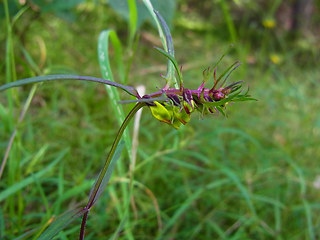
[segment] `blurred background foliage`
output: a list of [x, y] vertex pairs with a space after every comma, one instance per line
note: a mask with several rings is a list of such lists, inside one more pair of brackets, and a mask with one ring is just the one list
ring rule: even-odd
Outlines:
[[[177, 131], [154, 120], [148, 110], [144, 110], [141, 122], [139, 148], [135, 173], [136, 187], [129, 221], [119, 238], [153, 239], [157, 236], [161, 239], [318, 239], [320, 235], [320, 169], [319, 165], [320, 119], [319, 85], [320, 35], [320, 1], [310, 0], [256, 0], [201, 0], [153, 0], [154, 7], [159, 10], [171, 27], [178, 62], [182, 67], [186, 87], [195, 88], [201, 84], [202, 71], [216, 62], [232, 45], [232, 49], [217, 69], [221, 71], [237, 59], [243, 63], [231, 76], [232, 81], [244, 80], [250, 88], [251, 94], [258, 102], [231, 105], [228, 117], [194, 117], [189, 125]], [[58, 82], [40, 85], [23, 122], [18, 125], [18, 117], [32, 86], [17, 89], [12, 104], [5, 93], [0, 94], [0, 156], [4, 155], [14, 128], [18, 127], [17, 136], [0, 183], [0, 239], [12, 239], [35, 229], [39, 232], [50, 220], [52, 215], [58, 215], [79, 203], [84, 204], [93, 179], [100, 168], [118, 127], [104, 88], [93, 84], [65, 83]], [[8, 5], [12, 29], [6, 22], [4, 4], [0, 4], [0, 71], [0, 84], [5, 83], [9, 71], [13, 72], [11, 80], [45, 74], [71, 73], [100, 77], [100, 71], [97, 56], [97, 41], [99, 33], [107, 28], [116, 30], [124, 47], [128, 44], [128, 17], [127, 0], [103, 0], [9, 0]], [[162, 44], [145, 8], [138, 0], [138, 43], [129, 77], [129, 85], [146, 85], [148, 94], [165, 84], [158, 75], [166, 71], [166, 61], [151, 48]], [[126, 193], [120, 189], [127, 184], [127, 171], [116, 170], [108, 189], [88, 221], [88, 239], [105, 239], [113, 234], [123, 216], [123, 204]], [[42, 176], [2, 199], [1, 192], [46, 168], [67, 147], [69, 151], [60, 162]], [[59, 234], [59, 239], [73, 239], [80, 227], [75, 226]], [[14, 56], [8, 71], [8, 53], [11, 44]], [[128, 60], [132, 53], [126, 47], [124, 61]], [[128, 170], [128, 156], [123, 156], [121, 160]], [[7, 108], [11, 103], [15, 108]]]

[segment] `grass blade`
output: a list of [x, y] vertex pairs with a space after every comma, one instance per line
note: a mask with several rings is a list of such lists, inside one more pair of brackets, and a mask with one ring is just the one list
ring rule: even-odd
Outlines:
[[[156, 12], [151, 3], [150, 0], [143, 0], [143, 2], [149, 11], [151, 15], [157, 26], [160, 38], [162, 42], [163, 47], [166, 51], [170, 53], [167, 40], [162, 28], [161, 25], [160, 21], [157, 15], [156, 16]], [[179, 83], [175, 77], [174, 70], [175, 67], [173, 63], [168, 59], [167, 73], [166, 76], [169, 81], [174, 81], [176, 89], [177, 87], [178, 89]], [[173, 58], [174, 56], [174, 52], [173, 50], [172, 54]], [[167, 83], [170, 84], [171, 84], [171, 82]], [[170, 35], [170, 30], [169, 33]], [[172, 48], [173, 49], [173, 45]]]
[[42, 233], [38, 239], [39, 240], [46, 240], [51, 239], [59, 232], [71, 223], [76, 219], [83, 215], [84, 213], [88, 211], [87, 209], [79, 208], [75, 209], [70, 211], [68, 211], [55, 219], [53, 223]]
[[[109, 40], [111, 41], [114, 47], [116, 54], [116, 59], [120, 59], [120, 55], [122, 51], [120, 43], [117, 36], [115, 32], [111, 30], [108, 30], [101, 32], [99, 37], [98, 44], [98, 50], [99, 62], [101, 71], [103, 78], [107, 78], [113, 80], [113, 76], [112, 71], [110, 66], [109, 55]], [[111, 99], [111, 104], [116, 115], [116, 119], [118, 120], [119, 125], [121, 125], [125, 117], [122, 106], [118, 103], [120, 100], [119, 94], [116, 89], [111, 88], [110, 86], [106, 86], [107, 91], [109, 95], [110, 101]], [[125, 130], [123, 136], [129, 156], [131, 158], [131, 139], [128, 130]], [[119, 68], [120, 72], [122, 67]], [[117, 65], [122, 66], [121, 64]]]
[[157, 47], [155, 47], [156, 50], [169, 59], [169, 60], [173, 65], [178, 75], [178, 86], [181, 87], [183, 83], [182, 76], [181, 72], [178, 66], [178, 64], [175, 58], [171, 55], [162, 49]]
[[8, 197], [15, 193], [21, 189], [31, 184], [36, 180], [40, 178], [52, 169], [65, 155], [68, 151], [68, 149], [66, 149], [61, 152], [60, 153], [56, 159], [50, 163], [47, 167], [40, 171], [35, 174], [34, 174], [11, 186], [5, 190], [0, 193], [0, 201], [4, 200]]
[[163, 230], [160, 235], [156, 238], [157, 240], [164, 239], [163, 234], [164, 236], [165, 232], [169, 230], [177, 221], [180, 216], [189, 208], [193, 201], [199, 198], [203, 192], [203, 189], [200, 189], [187, 198], [185, 202], [177, 209], [172, 217], [165, 226]]
[[[92, 205], [96, 204], [95, 203], [101, 195], [106, 186], [109, 181], [115, 165], [116, 161], [119, 159], [124, 146], [124, 142], [122, 140], [117, 147], [115, 153], [112, 158], [109, 166], [98, 189], [97, 188], [97, 192], [93, 195], [91, 194], [95, 193], [93, 191], [95, 187], [95, 185], [94, 184], [92, 188], [89, 197], [89, 202], [93, 201], [92, 202]], [[101, 173], [100, 173], [98, 177], [99, 178]]]
[[[169, 55], [171, 55], [174, 59], [174, 48], [172, 38], [169, 27], [168, 26], [165, 21], [159, 13], [158, 11], [154, 10], [154, 12], [156, 15], [164, 31], [166, 38], [166, 49]], [[174, 80], [176, 84], [175, 85], [176, 88], [180, 87], [181, 89], [181, 85], [179, 87], [176, 81], [175, 76], [174, 69], [171, 62], [168, 60], [167, 73], [165, 77], [165, 79], [168, 81], [167, 84], [169, 87]], [[181, 79], [180, 81], [179, 84], [181, 84]]]
[[4, 238], [5, 234], [5, 222], [3, 213], [1, 209], [0, 210], [0, 239]]
[[166, 238], [164, 236], [164, 234], [173, 226], [174, 226], [181, 215], [190, 207], [193, 202], [194, 201], [199, 198], [204, 191], [208, 189], [211, 189], [219, 187], [230, 182], [226, 179], [223, 179], [219, 181], [216, 181], [205, 186], [207, 187], [203, 188], [202, 187], [187, 198], [182, 204], [175, 212], [171, 219], [168, 221], [160, 235], [156, 238], [158, 240]]
[[308, 201], [305, 198], [301, 201], [303, 201], [303, 205], [305, 210], [306, 217], [308, 229], [309, 237], [311, 240], [315, 240], [316, 239], [313, 225], [312, 220], [312, 214], [310, 205]]
[[[99, 62], [101, 71], [103, 78], [109, 78], [113, 81], [113, 76], [110, 64], [109, 57], [109, 40], [112, 44], [114, 49], [115, 54], [115, 58], [118, 62], [118, 69], [121, 79], [124, 73], [123, 66], [121, 59], [122, 50], [120, 42], [115, 31], [110, 30], [106, 30], [101, 32], [99, 36], [98, 45], [98, 50]], [[119, 125], [120, 126], [123, 122], [125, 118], [123, 107], [119, 103], [120, 98], [117, 90], [110, 87], [106, 85], [107, 92], [108, 92], [112, 107]], [[132, 165], [132, 148], [131, 150], [132, 143], [130, 135], [128, 129], [124, 129], [122, 138], [124, 139], [125, 145]], [[128, 190], [125, 186], [122, 185], [121, 188], [123, 195], [125, 205], [128, 205], [131, 197], [129, 197]], [[119, 173], [121, 175], [125, 173], [124, 167], [122, 162], [120, 161], [118, 165]], [[131, 233], [128, 226], [127, 228], [126, 235], [128, 239], [132, 239]], [[94, 197], [94, 202], [97, 199]], [[131, 67], [128, 65], [128, 69]], [[121, 80], [124, 81], [124, 79]], [[89, 203], [91, 199], [90, 198]]]
[[132, 44], [134, 41], [134, 39], [137, 27], [137, 19], [138, 19], [136, 3], [135, 0], [128, 0], [129, 14], [129, 45], [133, 45]]
[[94, 180], [87, 180], [89, 181], [85, 181], [82, 183], [77, 185], [71, 189], [67, 191], [64, 192], [63, 195], [59, 196], [57, 200], [55, 202], [53, 206], [54, 210], [55, 208], [54, 212], [55, 214], [59, 214], [60, 210], [60, 207], [63, 206], [63, 202], [68, 202], [66, 201], [72, 198], [72, 197], [81, 195], [84, 192], [91, 188], [94, 183]]
[[136, 97], [137, 96], [137, 92], [135, 88], [128, 86], [123, 85], [115, 82], [110, 81], [105, 79], [87, 76], [69, 75], [49, 75], [47, 76], [41, 76], [23, 79], [8, 83], [1, 86], [0, 87], [0, 91], [6, 90], [7, 89], [24, 85], [34, 83], [49, 81], [64, 80], [77, 80], [95, 82], [104, 84], [116, 87], [121, 89], [125, 91], [129, 94]]
[[158, 11], [154, 10], [155, 15], [156, 13], [157, 18], [159, 21], [164, 31], [166, 38], [166, 49], [168, 53], [169, 54], [174, 57], [174, 48], [171, 34], [168, 26], [163, 18], [159, 13]]
[[253, 215], [253, 216], [257, 217], [257, 214], [249, 192], [246, 188], [241, 182], [241, 181], [237, 175], [233, 171], [226, 167], [222, 165], [218, 164], [221, 168], [221, 170], [229, 179], [233, 181], [235, 185], [239, 190], [244, 199], [246, 200], [247, 204]]
[[305, 178], [301, 167], [295, 162], [291, 158], [291, 157], [287, 155], [285, 158], [286, 160], [291, 166], [294, 170], [298, 176], [300, 187], [300, 195], [303, 205], [305, 212], [308, 230], [309, 238], [312, 240], [316, 239], [313, 226], [312, 219], [311, 208], [309, 203], [306, 197], [307, 191], [307, 186]]

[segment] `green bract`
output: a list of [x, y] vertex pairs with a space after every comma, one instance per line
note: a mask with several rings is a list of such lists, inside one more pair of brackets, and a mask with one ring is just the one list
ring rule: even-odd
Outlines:
[[[150, 106], [150, 109], [153, 116], [160, 121], [168, 124], [178, 130], [182, 123], [183, 125], [187, 124], [190, 120], [190, 113], [194, 110], [186, 103], [185, 102], [183, 107], [179, 107], [171, 104], [169, 103], [162, 103], [162, 104], [156, 101], [154, 102], [155, 106]], [[186, 112], [186, 109], [188, 109], [189, 113]]]

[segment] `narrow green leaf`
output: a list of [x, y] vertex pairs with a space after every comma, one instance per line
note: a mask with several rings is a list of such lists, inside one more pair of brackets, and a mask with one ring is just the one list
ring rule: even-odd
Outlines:
[[172, 38], [169, 27], [168, 26], [165, 21], [162, 17], [158, 11], [154, 10], [155, 15], [156, 13], [157, 18], [159, 21], [164, 31], [164, 32], [166, 39], [166, 49], [169, 55], [170, 55], [174, 57], [174, 48]]
[[165, 237], [163, 236], [177, 221], [182, 214], [189, 208], [193, 201], [199, 198], [203, 192], [204, 190], [201, 188], [198, 190], [186, 199], [186, 201], [182, 203], [182, 205], [176, 210], [174, 214], [171, 218], [167, 223], [161, 233], [156, 239], [157, 240], [164, 239]]
[[305, 211], [308, 229], [309, 237], [309, 239], [313, 240], [315, 239], [314, 226], [313, 228], [312, 218], [311, 209], [310, 205], [305, 196], [306, 196], [307, 190], [307, 186], [305, 178], [303, 172], [302, 168], [289, 156], [286, 156], [285, 159], [291, 166], [295, 171], [298, 176], [300, 187], [300, 192], [303, 205]]
[[137, 10], [136, 1], [134, 0], [128, 0], [129, 16], [129, 38], [130, 46], [133, 43], [135, 34], [136, 33], [137, 25], [137, 18], [138, 20]]
[[53, 221], [50, 225], [40, 236], [37, 240], [47, 240], [51, 239], [58, 233], [63, 229], [66, 227], [75, 220], [81, 216], [88, 211], [87, 209], [79, 208], [69, 211], [66, 212], [55, 219]]
[[164, 236], [164, 235], [177, 221], [182, 214], [190, 207], [193, 202], [194, 201], [200, 197], [202, 193], [208, 189], [211, 189], [216, 188], [228, 183], [229, 181], [225, 179], [223, 179], [219, 181], [216, 181], [207, 185], [203, 188], [203, 187], [200, 188], [195, 192], [188, 197], [175, 212], [173, 216], [171, 218], [167, 223], [162, 231], [156, 239], [158, 240], [166, 238]]
[[307, 191], [307, 186], [305, 178], [302, 170], [298, 165], [291, 157], [287, 155], [284, 159], [288, 162], [295, 171], [298, 176], [300, 187], [300, 193], [303, 198], [306, 195]]
[[241, 181], [235, 173], [230, 169], [224, 166], [219, 164], [220, 168], [221, 166], [221, 171], [231, 180], [232, 180], [239, 190], [243, 197], [246, 201], [249, 208], [254, 216], [257, 216], [256, 210], [255, 210], [253, 202], [252, 202], [250, 194], [246, 188], [241, 182]]
[[[230, 69], [233, 69], [238, 63], [239, 65], [239, 62], [237, 61], [234, 63], [225, 70], [218, 78], [214, 84], [214, 89], [216, 86], [224, 76], [230, 72], [230, 70], [231, 70], [232, 73], [233, 70]], [[223, 83], [221, 86], [222, 88]]]
[[[118, 69], [119, 75], [123, 81], [125, 74], [121, 58], [122, 56], [121, 44], [115, 32], [111, 30], [107, 30], [101, 32], [99, 36], [98, 45], [98, 54], [101, 73], [104, 78], [108, 76], [113, 80], [113, 76], [109, 60], [109, 39], [113, 46], [115, 54], [115, 58], [118, 62]], [[118, 91], [107, 86], [107, 90], [115, 116], [120, 127], [125, 118], [123, 107], [118, 103], [120, 99]], [[124, 139], [129, 158], [132, 160], [132, 150], [131, 148], [132, 144], [130, 135], [128, 129], [124, 129], [122, 138]], [[101, 184], [99, 185], [97, 190], [91, 190], [96, 192], [94, 194], [90, 193], [89, 204], [94, 204], [98, 197], [95, 196], [98, 191], [99, 196], [103, 190], [100, 190], [105, 188], [100, 185], [107, 185], [103, 182], [107, 182], [105, 178], [103, 178]], [[122, 189], [124, 199], [128, 199], [127, 194], [127, 190], [123, 186]], [[121, 161], [119, 167], [121, 173], [123, 168]], [[130, 231], [127, 231], [127, 236], [131, 236]], [[96, 183], [92, 189], [96, 189]], [[110, 165], [107, 171], [109, 171]], [[93, 201], [93, 203], [90, 202]]]
[[172, 163], [180, 167], [187, 168], [192, 170], [201, 172], [205, 172], [209, 173], [211, 171], [205, 168], [199, 167], [197, 165], [189, 163], [183, 160], [179, 160], [173, 157], [169, 157], [165, 156], [163, 159], [165, 160], [163, 161], [167, 161]]
[[22, 240], [31, 239], [33, 235], [41, 229], [41, 227], [37, 227], [35, 228], [25, 232], [21, 235], [17, 237], [16, 237], [13, 239], [11, 240]]
[[94, 180], [86, 180], [88, 181], [84, 181], [80, 184], [75, 185], [73, 188], [64, 192], [63, 191], [63, 195], [59, 196], [54, 203], [53, 208], [55, 209], [54, 212], [55, 213], [59, 213], [60, 207], [63, 203], [63, 202], [68, 200], [75, 196], [78, 196], [82, 194], [92, 187], [93, 183], [94, 185]]
[[230, 68], [230, 70], [222, 83], [221, 82], [220, 88], [222, 88], [226, 82], [232, 72], [242, 64], [238, 62], [235, 62], [235, 67], [234, 65], [231, 66], [234, 66], [231, 70]]
[[309, 238], [311, 240], [315, 240], [316, 238], [312, 221], [312, 217], [311, 208], [309, 203], [305, 198], [301, 201], [303, 201], [303, 203], [305, 211], [307, 223], [308, 228]]
[[125, 224], [126, 224], [128, 219], [127, 215], [128, 217], [128, 213], [127, 210], [124, 214], [124, 216], [121, 221], [118, 225], [117, 229], [116, 230], [113, 234], [109, 239], [110, 240], [114, 240], [118, 239], [118, 235], [119, 236], [121, 231], [125, 228]]
[[60, 153], [55, 160], [50, 163], [47, 167], [40, 171], [22, 180], [22, 181], [15, 184], [9, 187], [5, 190], [0, 193], [0, 201], [4, 200], [8, 197], [25, 187], [31, 184], [36, 180], [40, 178], [52, 169], [65, 155], [68, 151], [68, 149], [66, 149], [61, 152]]
[[223, 54], [213, 67], [211, 67], [207, 69], [203, 72], [203, 83], [206, 83], [209, 79], [210, 78], [212, 73], [216, 70], [217, 65], [221, 62], [225, 55], [226, 54]]
[[154, 11], [154, 9], [150, 0], [143, 0], [143, 2], [149, 11], [149, 12], [151, 15], [157, 26], [160, 38], [162, 42], [164, 49], [167, 49], [165, 36], [161, 27], [161, 25]]
[[178, 80], [179, 84], [178, 84], [180, 88], [183, 84], [183, 81], [181, 72], [178, 66], [177, 62], [174, 57], [174, 56], [171, 55], [167, 53], [167, 52], [160, 48], [156, 47], [155, 48], [155, 49], [166, 57], [171, 61], [174, 66], [174, 68], [175, 68], [178, 75]]
[[264, 196], [260, 195], [252, 195], [252, 199], [258, 201], [271, 204], [279, 208], [285, 209], [286, 207], [286, 205], [285, 205], [278, 200]]
[[[158, 11], [154, 10], [154, 12], [156, 15], [164, 31], [164, 32], [166, 39], [166, 49], [168, 54], [174, 58], [174, 48], [172, 38], [169, 27], [168, 26], [165, 21], [159, 13]], [[181, 84], [179, 87], [178, 85], [175, 78], [174, 69], [170, 60], [168, 59], [167, 73], [165, 77], [165, 78], [168, 82], [167, 83], [168, 86], [170, 86], [172, 82], [175, 82], [176, 88], [181, 87]]]
[[[176, 8], [176, 0], [150, 0], [155, 10], [156, 9], [163, 14], [162, 15], [167, 22], [171, 23], [173, 18], [174, 13]], [[137, 29], [139, 29], [144, 22], [148, 21], [152, 23], [155, 27], [157, 27], [156, 22], [153, 22], [153, 17], [149, 12], [148, 7], [147, 9], [142, 0], [135, 0], [135, 2], [137, 10]], [[114, 11], [124, 19], [129, 22], [130, 20], [130, 13], [131, 9], [128, 5], [128, 1], [126, 0], [108, 0], [107, 2]]]
[[39, 74], [41, 72], [38, 65], [35, 62], [32, 57], [27, 51], [22, 44], [19, 46], [24, 56], [26, 61], [28, 64], [32, 69], [34, 71]]
[[237, 33], [236, 28], [233, 21], [231, 16], [231, 12], [229, 8], [229, 4], [226, 2], [222, 0], [223, 1], [218, 1], [222, 10], [224, 18], [224, 20], [227, 24], [227, 25], [232, 43], [236, 43], [237, 41]]
[[222, 107], [218, 106], [216, 106], [216, 109], [224, 116], [226, 116], [226, 114], [223, 109]]
[[4, 238], [5, 234], [5, 222], [3, 213], [1, 209], [0, 210], [0, 239]]
[[[279, 206], [275, 205], [274, 208], [275, 224], [275, 231], [277, 232], [281, 232], [282, 225], [282, 221], [281, 210]], [[279, 199], [279, 193], [277, 193], [277, 199]]]
[[33, 83], [49, 81], [64, 80], [75, 80], [88, 81], [106, 84], [106, 85], [111, 86], [113, 86], [121, 89], [125, 91], [129, 94], [136, 97], [137, 96], [137, 92], [135, 88], [107, 80], [100, 78], [91, 77], [87, 76], [69, 75], [48, 75], [46, 76], [41, 76], [23, 79], [8, 83], [1, 86], [0, 87], [0, 91], [6, 90], [7, 89], [24, 85]]
[[[45, 191], [42, 185], [41, 186], [41, 182], [36, 178], [34, 178], [34, 182], [37, 189], [40, 194], [42, 204], [46, 212], [47, 217], [51, 216], [52, 212], [52, 210], [49, 206], [49, 202], [47, 197], [45, 193]], [[32, 174], [30, 175], [34, 177], [34, 175]], [[39, 199], [40, 201], [40, 198]]]
[[[122, 51], [120, 50], [121, 46], [117, 36], [115, 32], [111, 30], [107, 30], [101, 32], [99, 36], [98, 45], [98, 54], [100, 67], [103, 78], [107, 78], [113, 80], [113, 76], [110, 64], [109, 57], [109, 38], [112, 43], [115, 50], [117, 56], [116, 58], [120, 59], [120, 55]], [[116, 89], [106, 86], [112, 106], [118, 122], [120, 126], [125, 118], [124, 112], [122, 106], [118, 103], [120, 99], [119, 94]], [[131, 139], [127, 128], [124, 132], [123, 137], [125, 142], [129, 157], [131, 158]], [[121, 67], [120, 70], [121, 72]]]
[[12, 26], [12, 28], [19, 19], [30, 7], [30, 6], [26, 4], [26, 5], [19, 10], [13, 17], [11, 22]]
[[240, 95], [240, 92], [236, 92], [232, 94], [231, 94], [227, 97], [219, 101], [213, 102], [204, 102], [203, 105], [207, 107], [218, 107], [222, 106], [227, 103], [233, 102], [246, 101], [257, 101], [256, 99], [252, 98], [248, 95], [247, 96], [243, 95]]
[[49, 147], [49, 145], [47, 144], [45, 144], [37, 151], [30, 161], [29, 160], [27, 166], [24, 166], [25, 172], [25, 174], [29, 174], [33, 172], [34, 167], [39, 164], [39, 163], [44, 157]]
[[[119, 159], [124, 146], [124, 142], [122, 140], [117, 147], [115, 153], [112, 158], [109, 166], [98, 189], [97, 188], [97, 192], [93, 192], [93, 191], [95, 187], [95, 183], [93, 186], [90, 193], [89, 198], [89, 202], [93, 202], [92, 203], [93, 206], [95, 203], [101, 195], [106, 186], [109, 181], [115, 165], [116, 161]], [[100, 173], [97, 179], [99, 179], [101, 173]]]
[[[156, 14], [155, 9], [154, 9], [150, 0], [143, 0], [143, 2], [149, 11], [151, 15], [157, 26], [160, 38], [162, 42], [163, 47], [166, 51], [170, 53], [169, 49], [167, 45], [168, 43], [167, 44], [166, 34], [164, 34], [161, 24], [157, 15]], [[169, 80], [168, 84], [170, 85], [172, 83], [169, 81], [174, 81], [176, 89], [179, 86], [181, 86], [182, 78], [181, 79], [179, 75], [180, 80], [179, 78], [178, 82], [176, 78], [175, 79], [174, 69], [176, 66], [172, 63], [170, 59], [168, 59], [167, 74], [166, 73], [167, 81]], [[171, 35], [168, 27], [168, 31], [171, 37]], [[172, 52], [172, 56], [174, 57], [174, 52]], [[158, 1], [161, 2], [165, 2], [163, 1]], [[165, 22], [164, 19], [163, 22]], [[179, 71], [180, 73], [179, 69], [177, 72]], [[172, 48], [173, 50], [173, 45]]]

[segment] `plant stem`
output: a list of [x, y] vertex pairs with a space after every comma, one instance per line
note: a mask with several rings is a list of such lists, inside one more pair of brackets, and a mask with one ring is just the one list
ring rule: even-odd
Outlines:
[[97, 199], [96, 197], [98, 192], [100, 188], [104, 177], [107, 171], [120, 140], [122, 136], [124, 131], [135, 114], [139, 109], [146, 105], [146, 103], [140, 102], [139, 101], [127, 115], [119, 129], [117, 134], [110, 151], [108, 155], [102, 170], [101, 171], [98, 179], [95, 184], [94, 188], [87, 204], [85, 208], [88, 210], [84, 215], [82, 221], [79, 238], [79, 240], [83, 240], [84, 238], [85, 229], [87, 217], [88, 217], [88, 213], [91, 208], [95, 203]]
[[81, 228], [80, 230], [79, 239], [82, 240], [84, 239], [85, 228], [88, 215], [89, 211], [88, 209], [87, 213], [86, 211], [82, 218]]

